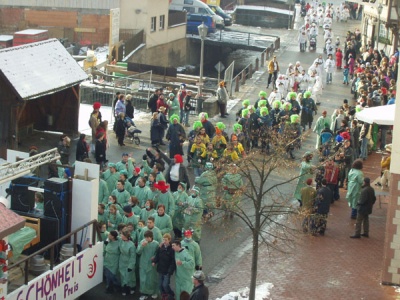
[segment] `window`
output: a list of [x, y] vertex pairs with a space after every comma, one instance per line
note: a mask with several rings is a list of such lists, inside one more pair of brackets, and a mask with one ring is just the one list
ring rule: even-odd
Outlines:
[[160, 17], [159, 24], [159, 29], [162, 30], [164, 29], [165, 23], [165, 15], [161, 15]]
[[195, 13], [195, 8], [193, 7], [188, 6], [190, 7], [182, 7], [184, 8], [182, 9], [188, 13]]
[[193, 0], [184, 0], [184, 4], [193, 5]]
[[157, 31], [156, 30], [156, 17], [151, 17], [151, 32]]

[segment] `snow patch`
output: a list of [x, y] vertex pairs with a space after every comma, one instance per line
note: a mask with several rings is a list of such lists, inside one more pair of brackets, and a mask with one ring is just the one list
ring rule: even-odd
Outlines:
[[[243, 289], [242, 289], [237, 292], [231, 292], [225, 295], [220, 298], [217, 298], [217, 300], [244, 300], [249, 298], [250, 289], [247, 287]], [[256, 287], [256, 292], [255, 299], [258, 300], [263, 300], [270, 299], [270, 290], [275, 286], [271, 283], [265, 283]]]

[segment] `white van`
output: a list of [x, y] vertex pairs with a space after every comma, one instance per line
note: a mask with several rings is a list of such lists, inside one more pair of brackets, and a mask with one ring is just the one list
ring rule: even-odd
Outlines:
[[215, 23], [217, 28], [224, 28], [224, 19], [219, 16], [213, 11], [209, 8], [209, 6], [199, 0], [172, 0], [170, 3], [169, 9], [172, 10], [182, 11], [183, 10], [187, 11], [188, 14], [195, 13], [199, 14], [208, 15], [212, 17]]

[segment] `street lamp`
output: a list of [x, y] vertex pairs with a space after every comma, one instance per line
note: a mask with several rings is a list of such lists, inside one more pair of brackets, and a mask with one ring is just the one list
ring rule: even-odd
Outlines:
[[378, 8], [377, 6], [378, 16], [378, 23], [376, 37], [376, 49], [378, 50], [379, 37], [380, 25], [380, 19], [383, 8], [382, 4], [380, 2]]
[[201, 39], [201, 48], [200, 67], [200, 72], [199, 85], [198, 94], [201, 95], [202, 93], [203, 79], [203, 75], [204, 55], [204, 41], [207, 35], [208, 31], [208, 27], [203, 22], [202, 24], [198, 26], [198, 32]]

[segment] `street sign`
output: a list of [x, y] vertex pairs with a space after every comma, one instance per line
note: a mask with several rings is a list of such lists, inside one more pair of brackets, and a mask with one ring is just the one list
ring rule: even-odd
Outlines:
[[214, 66], [217, 72], [222, 72], [225, 68], [225, 66], [220, 62], [219, 62]]

